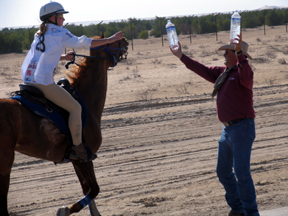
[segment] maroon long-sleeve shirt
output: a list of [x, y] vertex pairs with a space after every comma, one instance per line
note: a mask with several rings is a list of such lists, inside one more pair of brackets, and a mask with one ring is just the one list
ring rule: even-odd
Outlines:
[[[253, 72], [247, 60], [242, 53], [241, 55], [238, 56], [237, 65], [232, 68], [227, 79], [218, 91], [216, 107], [219, 120], [222, 122], [226, 122], [237, 119], [242, 118], [255, 118], [255, 112], [253, 106]], [[224, 72], [226, 67], [208, 67], [194, 60], [183, 54], [181, 60], [187, 68], [191, 70], [208, 81], [214, 83], [219, 75]], [[213, 92], [213, 86], [210, 91]]]

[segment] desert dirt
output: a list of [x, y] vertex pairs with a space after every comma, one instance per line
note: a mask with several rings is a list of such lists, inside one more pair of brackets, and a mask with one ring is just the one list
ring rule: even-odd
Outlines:
[[[210, 97], [213, 85], [190, 71], [169, 51], [167, 38], [164, 35], [164, 47], [160, 38], [150, 38], [146, 40], [133, 39], [133, 48], [130, 40], [128, 59], [119, 63], [114, 69], [108, 72], [108, 87], [107, 98], [102, 120], [103, 143], [98, 153], [98, 158], [93, 161], [98, 182], [101, 190], [96, 200], [97, 207], [102, 215], [107, 216], [167, 215], [180, 216], [223, 216], [229, 212], [224, 195], [224, 190], [216, 175], [217, 147], [223, 125], [217, 119], [215, 100]], [[255, 186], [260, 211], [286, 206], [288, 202], [288, 74], [288, 36], [285, 26], [266, 27], [266, 36], [262, 27], [243, 30], [243, 40], [249, 43], [249, 54], [255, 59], [250, 62], [254, 71], [254, 105], [256, 113], [256, 139], [253, 146], [251, 162], [251, 171]], [[8, 197], [8, 208], [11, 216], [30, 215], [28, 216], [56, 215], [57, 209], [63, 205], [69, 206], [84, 196], [71, 164], [61, 164], [56, 166], [51, 162], [16, 153], [11, 175], [10, 187]], [[204, 64], [210, 66], [224, 66], [223, 52], [216, 50], [221, 46], [228, 43], [229, 32], [218, 32], [218, 42], [215, 34], [194, 35], [190, 44], [190, 35], [180, 35], [179, 39], [186, 54]], [[7, 98], [10, 92], [17, 90], [20, 80], [20, 69], [27, 51], [22, 54], [12, 54], [0, 55], [0, 97]], [[54, 80], [63, 77], [66, 70], [63, 63], [59, 63], [59, 72]], [[89, 215], [89, 210], [87, 206], [77, 215]], [[80, 50], [76, 53], [88, 54], [88, 50]]]

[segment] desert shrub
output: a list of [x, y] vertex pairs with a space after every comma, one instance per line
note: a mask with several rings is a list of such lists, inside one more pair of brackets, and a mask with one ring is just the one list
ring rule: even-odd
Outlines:
[[185, 50], [189, 49], [187, 45], [182, 45], [182, 49]]
[[269, 59], [262, 57], [257, 57], [253, 58], [253, 60], [254, 63], [260, 63], [258, 64], [263, 63], [269, 63]]
[[277, 78], [273, 77], [269, 79], [265, 79], [266, 84], [269, 85], [274, 85], [276, 80], [276, 79]]
[[159, 60], [157, 57], [155, 60], [151, 60], [151, 61], [154, 65], [159, 64], [163, 63], [162, 62], [162, 60]]
[[274, 52], [270, 52], [270, 51], [266, 53], [266, 56], [271, 59], [276, 59], [277, 58], [277, 54]]
[[278, 60], [278, 63], [282, 64], [286, 64], [286, 62], [284, 58], [282, 58]]
[[190, 51], [183, 51], [184, 54], [192, 58], [193, 58], [193, 55], [192, 50]]
[[283, 52], [283, 54], [287, 55], [288, 53], [288, 49], [284, 49]]
[[148, 39], [148, 35], [149, 37], [148, 32], [147, 30], [144, 30], [140, 32], [138, 38], [141, 39]]

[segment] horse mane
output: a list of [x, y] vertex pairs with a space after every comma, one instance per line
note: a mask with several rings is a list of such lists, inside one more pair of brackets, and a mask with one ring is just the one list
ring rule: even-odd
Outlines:
[[[85, 76], [86, 78], [87, 73], [89, 73], [89, 69], [91, 66], [91, 62], [92, 64], [91, 58], [83, 58], [78, 66], [76, 65], [70, 70], [65, 73], [70, 83], [73, 87], [77, 88], [77, 87], [81, 82], [81, 81]], [[104, 38], [104, 34], [102, 31], [102, 36], [95, 36], [90, 39], [97, 39]], [[91, 56], [91, 51], [90, 54]]]

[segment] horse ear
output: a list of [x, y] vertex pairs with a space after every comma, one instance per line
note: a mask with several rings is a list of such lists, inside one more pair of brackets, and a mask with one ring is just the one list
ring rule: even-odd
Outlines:
[[101, 38], [105, 38], [104, 32], [102, 30], [102, 34]]

